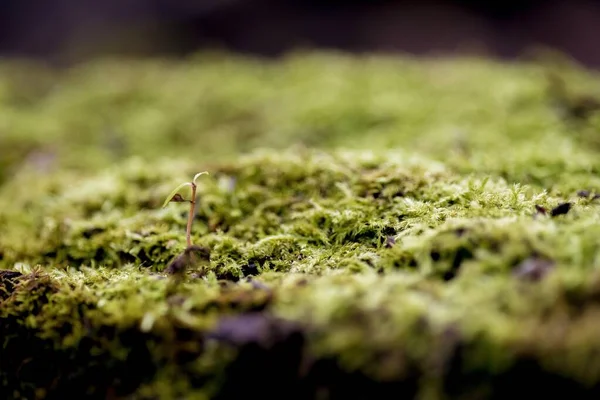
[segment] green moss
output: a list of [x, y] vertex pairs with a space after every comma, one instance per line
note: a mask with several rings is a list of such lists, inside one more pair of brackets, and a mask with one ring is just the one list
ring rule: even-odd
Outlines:
[[[502, 398], [524, 393], [512, 383], [520, 382], [542, 394], [567, 388], [576, 397], [595, 393], [600, 385], [600, 367], [593, 356], [600, 347], [598, 326], [600, 207], [599, 150], [594, 139], [595, 115], [575, 121], [553, 109], [543, 66], [532, 64], [502, 64], [476, 59], [424, 60], [384, 57], [352, 57], [330, 54], [296, 54], [275, 62], [212, 54], [181, 61], [97, 61], [68, 70], [40, 72], [34, 82], [16, 78], [21, 70], [6, 64], [0, 77], [0, 146], [13, 151], [0, 154], [0, 324], [0, 398], [62, 398], [74, 394], [94, 397], [191, 398], [234, 397], [239, 394], [262, 396], [297, 394], [300, 398], [384, 395], [384, 391], [423, 398]], [[210, 249], [210, 262], [190, 269], [182, 281], [174, 281], [164, 272], [169, 262], [184, 250], [187, 205], [160, 206], [174, 185], [205, 169], [211, 174], [198, 181], [198, 207], [193, 226], [193, 243]], [[598, 77], [571, 66], [561, 73], [573, 93], [600, 87]], [[564, 215], [552, 215], [551, 209], [568, 202], [572, 205]], [[290, 393], [274, 393], [273, 380], [285, 384]]]

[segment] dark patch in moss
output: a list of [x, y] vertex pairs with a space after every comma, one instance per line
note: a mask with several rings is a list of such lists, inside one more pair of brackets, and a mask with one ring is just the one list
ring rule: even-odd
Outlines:
[[152, 379], [156, 371], [156, 366], [149, 348], [149, 343], [154, 339], [149, 335], [143, 334], [135, 326], [116, 332], [115, 336], [120, 346], [127, 349], [127, 355], [123, 360], [117, 361], [110, 352], [103, 350], [101, 354], [96, 355], [90, 364], [89, 354], [99, 348], [105, 340], [101, 337], [95, 334], [82, 339], [77, 347], [59, 353], [60, 357], [58, 363], [58, 379], [53, 382], [54, 388], [51, 385], [50, 398], [55, 399], [68, 398], [72, 396], [90, 398], [89, 393], [91, 388], [93, 398], [105, 398], [109, 389], [119, 396], [125, 396], [131, 394], [139, 385]]
[[480, 347], [487, 345], [486, 338], [480, 337], [470, 343], [460, 342], [453, 351], [448, 361], [449, 368], [443, 378], [443, 390], [448, 397], [460, 399], [475, 398], [500, 400], [510, 398], [552, 398], [558, 393], [569, 393], [569, 397], [580, 399], [594, 399], [600, 397], [600, 385], [588, 386], [564, 376], [545, 369], [533, 355], [521, 353], [515, 355], [515, 359], [503, 371], [493, 372], [487, 369], [482, 365], [473, 365], [469, 360], [469, 355], [480, 351]]
[[577, 193], [578, 196], [582, 198], [589, 198], [589, 197], [591, 193], [589, 190], [579, 190]]
[[[0, 373], [3, 383], [0, 392], [1, 398], [13, 398], [16, 391], [23, 398], [36, 398], [34, 392], [43, 392], [46, 399], [59, 399], [71, 397], [101, 399], [106, 397], [106, 391], [111, 387], [118, 395], [125, 395], [134, 391], [144, 380], [151, 379], [155, 369], [149, 349], [146, 343], [147, 337], [141, 334], [137, 328], [125, 329], [117, 332], [114, 327], [95, 326], [85, 315], [93, 305], [81, 303], [75, 307], [76, 321], [80, 321], [86, 333], [81, 338], [76, 345], [65, 348], [58, 348], [54, 340], [42, 338], [40, 328], [31, 327], [23, 323], [26, 318], [33, 315], [41, 322], [43, 317], [41, 311], [58, 289], [46, 276], [36, 273], [20, 277], [19, 284], [5, 305], [13, 311], [9, 314], [3, 314], [0, 326], [0, 335], [6, 339], [5, 344], [0, 350]], [[128, 349], [126, 359], [118, 361], [105, 345], [112, 338], [118, 340], [121, 346]], [[52, 322], [58, 325], [55, 334], [62, 335], [72, 332], [74, 321], [70, 321], [71, 316], [65, 316], [63, 322], [59, 319]], [[91, 360], [90, 353], [96, 353]]]
[[546, 215], [547, 213], [547, 211], [545, 207], [539, 205], [535, 205], [536, 213], [537, 214], [542, 215]]
[[447, 206], [452, 206], [458, 204], [458, 200], [454, 198], [451, 198], [447, 200], [446, 203]]
[[461, 228], [457, 228], [455, 231], [456, 236], [459, 237], [459, 238], [464, 236], [468, 231], [468, 229], [464, 227], [459, 227]]
[[595, 96], [588, 94], [575, 94], [571, 93], [563, 76], [556, 73], [548, 74], [547, 91], [549, 99], [557, 110], [559, 110], [563, 117], [573, 121], [582, 120], [588, 120], [591, 116], [600, 111], [600, 100]]
[[23, 274], [17, 271], [5, 270], [0, 270], [0, 279], [13, 279], [22, 276]]
[[403, 197], [406, 195], [405, 191], [401, 190], [400, 190], [393, 192], [391, 195], [392, 198]]
[[305, 286], [309, 284], [309, 280], [305, 278], [300, 278], [296, 283], [296, 285], [300, 287]]
[[119, 251], [117, 254], [120, 263], [123, 264], [128, 264], [135, 263], [138, 259], [133, 255], [127, 252], [123, 251]]
[[296, 398], [320, 398], [335, 399], [366, 398], [382, 399], [415, 398], [419, 390], [419, 371], [417, 366], [412, 363], [402, 354], [395, 351], [389, 351], [382, 358], [390, 357], [400, 359], [398, 362], [407, 364], [403, 378], [387, 381], [374, 379], [361, 371], [348, 371], [340, 365], [339, 361], [334, 358], [324, 358], [307, 362], [307, 371], [304, 376], [302, 390]]
[[397, 234], [397, 231], [394, 227], [390, 226], [386, 226], [382, 229], [381, 233], [384, 235], [389, 236], [393, 236]]
[[238, 274], [234, 273], [231, 268], [218, 268], [215, 272], [217, 279], [232, 282], [237, 282], [241, 279], [240, 278]]
[[91, 227], [81, 232], [81, 234], [84, 238], [89, 239], [94, 236], [104, 232], [105, 230], [105, 228], [97, 227]]
[[98, 248], [97, 247], [92, 258], [94, 260], [101, 262], [107, 258], [107, 252], [101, 247]]
[[567, 105], [567, 109], [570, 116], [575, 119], [586, 120], [599, 111], [600, 111], [600, 100], [594, 97], [590, 96], [579, 96], [572, 99], [570, 103]]
[[20, 272], [7, 270], [0, 270], [0, 301], [5, 299], [11, 295], [17, 282], [19, 278], [23, 276]]
[[560, 204], [551, 210], [551, 216], [554, 217], [567, 214], [570, 210], [572, 206], [573, 205], [569, 202], [565, 202]]
[[522, 262], [514, 269], [513, 274], [517, 277], [524, 280], [531, 281], [538, 281], [545, 277], [554, 267], [554, 262], [548, 259], [540, 257], [530, 257]]
[[[82, 303], [75, 304], [73, 315], [58, 316], [51, 322], [57, 326], [53, 332], [54, 339], [42, 337], [41, 333], [46, 333], [39, 327], [32, 327], [25, 323], [26, 318], [34, 315], [40, 326], [43, 322], [44, 315], [40, 311], [58, 290], [44, 275], [34, 278], [29, 275], [21, 277], [22, 281], [5, 305], [13, 311], [9, 314], [2, 314], [0, 326], [0, 336], [6, 340], [0, 351], [0, 398], [15, 398], [15, 393], [19, 393], [18, 398], [40, 398], [36, 394], [42, 393], [45, 399], [83, 398], [105, 399], [109, 390], [121, 397], [133, 392], [140, 384], [153, 378], [156, 368], [148, 343], [154, 340], [152, 336], [141, 333], [137, 326], [121, 328], [109, 325], [97, 325], [86, 315], [96, 304]], [[76, 344], [65, 347], [57, 344], [57, 340], [73, 332], [75, 323], [85, 330]], [[115, 358], [111, 350], [114, 346], [128, 349], [124, 359]]]
[[454, 279], [458, 273], [461, 265], [466, 260], [473, 258], [473, 254], [471, 250], [465, 247], [459, 247], [453, 257], [452, 262], [449, 269], [445, 271], [442, 276], [445, 281], [448, 281]]
[[190, 363], [199, 357], [204, 350], [204, 337], [202, 333], [196, 330], [187, 327], [177, 326], [175, 323], [174, 332], [174, 341], [173, 346], [168, 350], [172, 353], [170, 355], [176, 364], [183, 365]]
[[[247, 313], [240, 315], [222, 318], [217, 327], [206, 335], [208, 340], [213, 340], [235, 348], [238, 352], [234, 361], [226, 368], [224, 381], [216, 398], [221, 399], [244, 398], [265, 398], [290, 397], [297, 398], [300, 382], [298, 378], [299, 368], [301, 363], [305, 340], [303, 331], [300, 326], [292, 322], [277, 318], [265, 313]], [[266, 370], [269, 374], [269, 379], [278, 384], [261, 385]]]
[[187, 268], [189, 261], [185, 254], [180, 254], [169, 264], [165, 271], [166, 273], [170, 275], [177, 274], [182, 274]]
[[558, 393], [568, 393], [569, 398], [580, 399], [596, 399], [600, 397], [600, 386], [596, 384], [590, 387], [582, 384], [565, 376], [555, 373], [544, 368], [534, 357], [523, 355], [517, 360], [509, 370], [497, 376], [489, 376], [489, 398], [496, 400], [511, 398], [552, 398]]
[[385, 248], [391, 248], [395, 245], [396, 241], [394, 236], [387, 236], [385, 242]]
[[250, 279], [249, 277], [249, 281], [253, 287], [254, 288], [259, 290], [270, 291], [271, 289], [270, 287], [263, 283], [254, 279]]
[[386, 248], [392, 248], [396, 241], [395, 238], [397, 231], [394, 227], [389, 226], [385, 226], [382, 230], [381, 228], [379, 239], [379, 243], [385, 247]]
[[597, 275], [590, 278], [586, 285], [584, 287], [578, 286], [564, 288], [561, 294], [562, 299], [570, 306], [571, 311], [574, 316], [579, 316], [591, 308], [596, 308], [600, 303], [600, 280]]
[[435, 340], [437, 345], [436, 351], [432, 352], [430, 358], [429, 367], [430, 371], [434, 376], [441, 377], [448, 373], [454, 367], [453, 362], [455, 356], [460, 350], [464, 340], [464, 337], [460, 329], [457, 325], [451, 324], [449, 326], [445, 327]]
[[283, 320], [262, 312], [251, 312], [233, 316], [222, 317], [215, 329], [206, 334], [207, 339], [213, 339], [226, 344], [237, 346], [242, 346], [254, 343], [266, 346], [270, 345], [291, 334], [299, 331], [299, 327], [297, 324]]
[[[384, 271], [387, 264], [396, 269], [409, 267], [411, 268], [415, 268], [419, 265], [416, 259], [416, 255], [412, 252], [403, 250], [400, 246], [394, 246], [389, 249], [387, 257], [389, 257], [383, 265], [383, 269]], [[435, 250], [434, 249], [430, 254], [432, 261], [435, 257], [439, 260], [440, 253]]]
[[218, 280], [217, 282], [220, 288], [225, 289], [231, 288], [235, 286], [235, 282], [234, 282], [227, 280]]
[[17, 271], [7, 270], [0, 270], [0, 279], [14, 279], [23, 276], [23, 274]]
[[259, 271], [257, 262], [253, 261], [249, 261], [249, 263], [241, 267], [242, 272], [244, 276], [253, 276], [258, 275]]

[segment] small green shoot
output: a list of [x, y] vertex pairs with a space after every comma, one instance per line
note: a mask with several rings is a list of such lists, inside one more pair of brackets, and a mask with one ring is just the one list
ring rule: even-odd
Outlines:
[[[202, 175], [208, 175], [208, 172], [204, 171], [196, 174], [193, 178], [191, 182], [185, 182], [176, 187], [167, 197], [162, 207], [166, 207], [170, 202], [190, 202], [190, 211], [188, 217], [187, 227], [186, 232], [186, 239], [188, 249], [192, 246], [191, 237], [191, 230], [195, 212], [196, 200], [196, 180]], [[191, 186], [191, 199], [186, 199], [178, 192], [182, 189], [187, 186]]]
[[162, 207], [164, 208], [171, 202], [187, 202], [190, 200], [185, 200], [178, 192], [183, 188], [187, 186], [191, 186], [191, 182], [185, 182], [180, 185], [171, 192], [167, 197]]

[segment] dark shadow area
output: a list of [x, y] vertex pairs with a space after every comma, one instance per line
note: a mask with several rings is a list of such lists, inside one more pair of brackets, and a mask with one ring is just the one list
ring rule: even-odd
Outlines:
[[206, 0], [202, 1], [136, 0], [119, 1], [59, 0], [50, 3], [39, 0], [4, 0], [0, 5], [0, 56], [40, 57], [55, 61], [73, 61], [104, 54], [151, 55], [179, 56], [205, 48], [219, 48], [265, 56], [275, 56], [297, 48], [333, 49], [354, 52], [401, 52], [419, 55], [434, 53], [454, 54], [459, 53], [480, 54], [509, 59], [520, 56], [536, 47], [546, 47], [566, 53], [579, 62], [591, 67], [600, 67], [600, 48], [595, 43], [600, 34], [600, 1], [586, 0], [521, 1], [429, 0], [420, 1], [298, 0]]

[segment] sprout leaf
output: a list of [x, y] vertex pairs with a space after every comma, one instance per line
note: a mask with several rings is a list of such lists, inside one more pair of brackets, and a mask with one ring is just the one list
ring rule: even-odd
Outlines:
[[190, 186], [193, 184], [189, 182], [186, 182], [181, 184], [172, 191], [167, 197], [165, 201], [162, 206], [163, 208], [167, 206], [169, 202], [173, 201], [174, 199], [175, 198], [175, 201], [180, 201], [179, 198], [174, 197], [177, 195], [179, 190], [186, 186]]
[[208, 172], [206, 171], [202, 171], [204, 172], [197, 173], [194, 177], [192, 181], [195, 184], [198, 177], [202, 175], [208, 175]]

